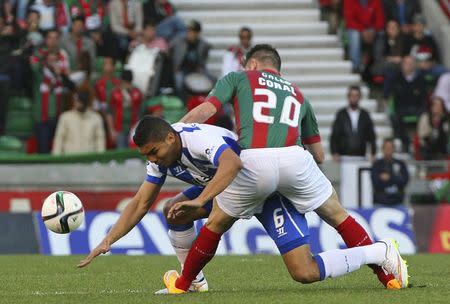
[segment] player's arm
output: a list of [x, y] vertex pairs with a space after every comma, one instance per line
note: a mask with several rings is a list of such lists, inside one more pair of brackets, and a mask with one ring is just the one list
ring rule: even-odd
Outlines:
[[213, 90], [209, 94], [205, 102], [193, 109], [184, 116], [180, 121], [184, 123], [203, 123], [215, 114], [225, 104], [230, 101], [235, 94], [237, 83], [238, 73], [232, 72], [219, 79], [216, 84]]
[[156, 198], [156, 197], [160, 191], [161, 186], [150, 182], [144, 181], [137, 192], [133, 198], [123, 211], [120, 216], [118, 220], [109, 232], [105, 237], [105, 239], [110, 246], [129, 232], [143, 217], [146, 214]]
[[230, 148], [226, 148], [218, 158], [218, 168], [213, 178], [209, 181], [207, 185], [201, 193], [196, 199], [190, 201], [177, 203], [169, 210], [168, 217], [173, 219], [179, 213], [177, 212], [201, 207], [220, 193], [232, 182], [242, 168], [242, 163], [240, 157]]
[[312, 154], [314, 159], [317, 164], [321, 164], [323, 163], [325, 158], [324, 151], [322, 146], [321, 141], [310, 144], [305, 144], [306, 149]]
[[161, 188], [161, 185], [145, 181], [143, 183], [133, 198], [123, 211], [118, 220], [99, 245], [83, 260], [78, 265], [78, 267], [85, 267], [97, 256], [102, 253], [106, 253], [110, 250], [110, 246], [130, 231], [143, 217], [146, 214], [153, 203]]
[[211, 102], [207, 101], [205, 101], [187, 113], [180, 121], [180, 122], [187, 123], [202, 123], [209, 119], [211, 117], [216, 113], [217, 113], [217, 109]]

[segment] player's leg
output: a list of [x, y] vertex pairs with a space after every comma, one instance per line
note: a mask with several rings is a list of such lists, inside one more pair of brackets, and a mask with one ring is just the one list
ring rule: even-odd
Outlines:
[[214, 202], [212, 210], [205, 225], [202, 228], [187, 255], [181, 275], [179, 276], [177, 272], [172, 270], [167, 272], [164, 276], [163, 279], [169, 293], [182, 293], [187, 291], [192, 282], [203, 268], [214, 256], [221, 238], [222, 234], [226, 232], [233, 224], [238, 219], [230, 216], [220, 209], [216, 202]]
[[[175, 219], [167, 217], [168, 212], [173, 205], [178, 202], [195, 199], [200, 194], [204, 187], [193, 186], [186, 189], [171, 199], [166, 202], [163, 210], [169, 228], [168, 233], [170, 241], [183, 270], [186, 257], [197, 235], [194, 225], [194, 221], [204, 218], [207, 218], [212, 209], [212, 201], [207, 203], [204, 207], [177, 217]], [[208, 285], [202, 271], [200, 271], [193, 282], [190, 287], [190, 291], [199, 291], [203, 292], [208, 290]], [[157, 292], [158, 293], [166, 293], [166, 288]]]
[[[352, 247], [373, 244], [364, 228], [360, 225], [343, 209], [331, 184], [314, 161], [312, 154], [298, 147], [296, 151], [290, 152], [284, 152], [285, 154], [280, 165], [280, 184], [279, 191], [293, 203], [299, 212], [304, 213], [311, 211], [316, 211], [318, 215], [337, 230], [344, 240], [348, 247]], [[380, 280], [385, 286], [392, 287], [398, 287], [398, 282], [392, 281], [394, 277], [386, 274], [380, 267], [376, 267], [376, 273]], [[292, 170], [293, 167], [298, 169]]]
[[170, 293], [181, 293], [185, 291], [198, 272], [211, 260], [214, 255], [220, 240], [222, 234], [227, 231], [238, 218], [250, 218], [255, 214], [261, 212], [264, 200], [275, 191], [278, 177], [275, 170], [278, 157], [274, 154], [269, 154], [263, 149], [243, 150], [240, 156], [243, 163], [243, 167], [233, 181], [223, 192], [216, 196], [212, 210], [205, 225], [201, 230], [199, 234], [187, 256], [181, 276], [177, 278], [177, 273], [168, 271], [164, 277], [164, 282]]
[[329, 278], [333, 278], [345, 275], [359, 269], [362, 265], [373, 264], [386, 267], [388, 272], [403, 275], [403, 273], [398, 273], [397, 266], [401, 263], [398, 259], [400, 256], [394, 244], [391, 240], [385, 240], [370, 245], [344, 249], [336, 249], [323, 252], [313, 257], [310, 252], [309, 245], [306, 244], [291, 250], [282, 255], [285, 264], [290, 274], [294, 280], [303, 283], [311, 283]]
[[379, 242], [368, 246], [364, 246], [341, 250], [339, 249], [323, 252], [314, 257], [311, 254], [308, 242], [309, 238], [309, 232], [305, 216], [297, 211], [290, 201], [280, 195], [276, 194], [266, 200], [261, 214], [256, 215], [276, 244], [282, 256], [288, 270], [293, 279], [302, 283], [312, 283], [330, 277], [337, 277], [355, 271], [365, 264], [371, 264], [383, 265], [391, 272], [397, 271], [399, 254], [391, 241]]
[[[342, 206], [339, 201], [336, 191], [333, 189], [332, 195], [319, 207], [315, 211], [321, 218], [331, 226], [336, 229], [341, 236], [348, 248], [373, 244], [373, 242], [368, 234], [362, 226], [351, 216], [347, 212]], [[381, 283], [388, 288], [396, 289], [400, 287], [392, 274], [387, 274], [379, 265], [369, 265], [377, 276]]]

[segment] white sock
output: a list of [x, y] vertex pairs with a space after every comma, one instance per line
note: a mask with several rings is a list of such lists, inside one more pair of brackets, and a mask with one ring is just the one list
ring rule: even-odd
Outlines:
[[370, 245], [363, 246], [359, 247], [357, 247], [363, 250], [366, 257], [366, 264], [372, 264], [381, 265], [384, 260], [385, 260], [386, 251], [386, 247], [385, 243], [377, 242]]
[[385, 245], [381, 243], [376, 243], [369, 245], [341, 250], [337, 249], [320, 253], [319, 255], [323, 262], [323, 269], [321, 269], [321, 264], [319, 260], [318, 263], [321, 274], [321, 279], [338, 277], [349, 273], [359, 269], [362, 265], [369, 264], [375, 264], [379, 265], [384, 261], [386, 249]]
[[[187, 230], [183, 231], [177, 231], [169, 229], [168, 234], [171, 243], [182, 268], [192, 244], [197, 237], [196, 232], [194, 227], [192, 227]], [[203, 272], [200, 271], [195, 280], [200, 280], [204, 278]]]

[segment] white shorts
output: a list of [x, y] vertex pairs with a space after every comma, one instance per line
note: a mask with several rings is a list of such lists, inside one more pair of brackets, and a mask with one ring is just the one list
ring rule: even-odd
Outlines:
[[218, 205], [224, 212], [233, 217], [247, 219], [261, 212], [265, 200], [268, 196], [277, 191], [292, 202], [295, 207], [300, 213], [304, 213], [315, 210], [325, 202], [332, 194], [332, 185], [316, 164], [311, 154], [299, 146], [290, 146], [292, 147], [276, 148], [248, 149], [242, 151], [240, 156], [243, 167], [231, 184], [221, 193], [216, 197]]

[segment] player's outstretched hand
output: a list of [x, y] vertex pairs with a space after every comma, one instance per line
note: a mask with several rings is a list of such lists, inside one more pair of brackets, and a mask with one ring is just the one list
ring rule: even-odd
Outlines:
[[168, 213], [168, 218], [170, 218], [174, 219], [177, 217], [182, 216], [187, 213], [203, 206], [204, 204], [200, 201], [199, 201], [195, 199], [193, 200], [185, 201], [176, 203], [171, 207]]
[[110, 247], [109, 243], [105, 240], [103, 240], [96, 248], [92, 250], [88, 256], [82, 260], [81, 260], [77, 266], [78, 268], [82, 268], [86, 266], [96, 257], [101, 254], [104, 254], [110, 251]]

